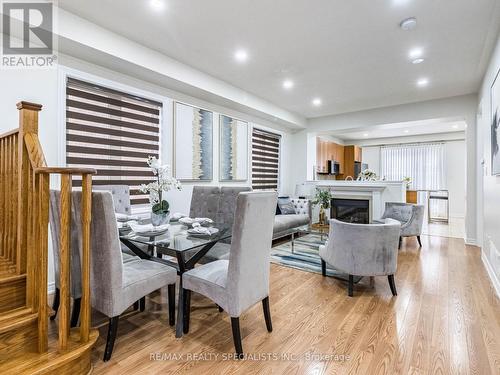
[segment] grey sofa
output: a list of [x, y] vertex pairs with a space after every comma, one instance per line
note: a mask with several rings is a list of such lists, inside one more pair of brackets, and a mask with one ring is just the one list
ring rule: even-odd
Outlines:
[[199, 293], [211, 299], [230, 315], [234, 344], [238, 358], [243, 357], [239, 320], [240, 315], [256, 303], [262, 301], [267, 329], [271, 333], [272, 328], [269, 304], [269, 287], [270, 253], [272, 242], [272, 224], [275, 213], [277, 194], [272, 192], [242, 192], [237, 197], [230, 255], [228, 260], [219, 260], [200, 266], [188, 271], [183, 274], [184, 312], [184, 334], [189, 332], [190, 301], [191, 291]]
[[291, 199], [291, 201], [294, 206], [295, 214], [278, 214], [275, 216], [273, 228], [273, 239], [277, 239], [290, 234], [289, 231], [290, 229], [305, 225], [310, 224], [312, 219], [312, 208], [311, 201], [307, 199]]
[[394, 277], [397, 267], [398, 243], [400, 228], [400, 224], [397, 220], [386, 219], [383, 224], [357, 224], [347, 223], [332, 219], [330, 225], [329, 242], [324, 246], [320, 246], [319, 252], [322, 264], [322, 274], [326, 277], [326, 263], [337, 269], [349, 274], [348, 295], [353, 296], [354, 276], [378, 276], [387, 275], [392, 294], [397, 295]]
[[425, 208], [423, 205], [418, 205], [406, 203], [394, 202], [386, 202], [384, 214], [383, 214], [381, 219], [384, 220], [389, 218], [400, 222], [401, 228], [399, 246], [400, 248], [402, 237], [409, 237], [416, 236], [420, 247], [422, 246], [420, 237], [422, 230]]

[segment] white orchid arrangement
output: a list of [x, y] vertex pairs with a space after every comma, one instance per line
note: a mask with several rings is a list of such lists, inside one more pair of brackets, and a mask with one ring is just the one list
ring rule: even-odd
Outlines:
[[180, 182], [175, 178], [171, 176], [171, 170], [169, 165], [161, 165], [158, 159], [154, 156], [148, 156], [147, 163], [156, 177], [156, 181], [146, 184], [141, 184], [140, 190], [145, 193], [149, 193], [149, 198], [152, 208], [153, 213], [158, 214], [166, 214], [169, 210], [169, 203], [163, 199], [163, 193], [173, 189], [181, 190], [182, 187]]
[[366, 169], [359, 173], [357, 180], [362, 181], [375, 181], [379, 180], [379, 178], [375, 172], [373, 170], [369, 169]]

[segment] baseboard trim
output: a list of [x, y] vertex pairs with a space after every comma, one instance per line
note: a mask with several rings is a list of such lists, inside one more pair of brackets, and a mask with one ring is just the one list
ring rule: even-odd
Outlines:
[[481, 259], [483, 263], [494, 288], [498, 298], [500, 298], [500, 282], [497, 277], [488, 259], [485, 255], [484, 251], [481, 251]]
[[465, 238], [464, 240], [466, 245], [474, 246], [478, 246], [478, 243], [476, 239], [474, 238]]

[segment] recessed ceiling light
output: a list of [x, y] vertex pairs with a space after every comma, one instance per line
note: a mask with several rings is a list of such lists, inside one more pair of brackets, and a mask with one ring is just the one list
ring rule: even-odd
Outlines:
[[400, 22], [400, 26], [403, 30], [407, 31], [415, 29], [417, 25], [417, 19], [414, 17], [410, 17]]
[[419, 47], [418, 48], [414, 48], [409, 51], [409, 57], [412, 59], [416, 59], [421, 58], [421, 57], [423, 53], [423, 49]]
[[293, 88], [294, 84], [293, 80], [287, 79], [283, 81], [283, 88], [288, 89], [289, 89]]
[[393, 5], [398, 6], [402, 6], [407, 4], [411, 1], [409, 0], [392, 0]]
[[150, 0], [150, 4], [154, 9], [158, 10], [162, 10], [165, 6], [165, 4], [163, 0]]
[[422, 87], [424, 87], [428, 85], [429, 84], [429, 80], [426, 78], [422, 78], [417, 81], [417, 86]]
[[246, 50], [240, 49], [235, 52], [234, 57], [238, 62], [246, 62], [248, 58], [248, 54]]
[[312, 100], [312, 104], [317, 107], [318, 105], [319, 107], [322, 103], [322, 100], [319, 98], [315, 98]]
[[364, 133], [363, 135], [364, 137], [368, 137], [370, 135], [368, 133]]
[[422, 58], [418, 58], [411, 61], [413, 62], [411, 63], [416, 64], [420, 64], [424, 62], [426, 60]]
[[456, 125], [453, 125], [454, 130], [455, 129], [458, 129], [458, 125], [454, 124]]
[[409, 130], [407, 129], [403, 131], [405, 132], [403, 133], [409, 133]]

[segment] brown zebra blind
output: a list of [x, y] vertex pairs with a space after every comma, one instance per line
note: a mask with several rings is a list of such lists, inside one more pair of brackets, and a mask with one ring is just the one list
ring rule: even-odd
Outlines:
[[[139, 185], [153, 180], [153, 175], [146, 162], [148, 155], [159, 157], [159, 128], [162, 105], [161, 103], [68, 77], [66, 89], [66, 162], [68, 166], [77, 167], [91, 167], [97, 169], [97, 175], [93, 177], [93, 185], [130, 185], [131, 205], [149, 203], [148, 197], [139, 191]], [[81, 186], [81, 180], [74, 180], [74, 186]]]
[[281, 136], [277, 134], [254, 128], [253, 127], [252, 136], [252, 188], [255, 190], [277, 190], [279, 181], [279, 168], [280, 144]]

